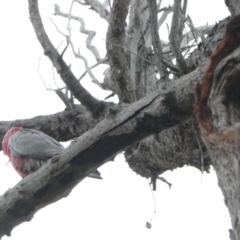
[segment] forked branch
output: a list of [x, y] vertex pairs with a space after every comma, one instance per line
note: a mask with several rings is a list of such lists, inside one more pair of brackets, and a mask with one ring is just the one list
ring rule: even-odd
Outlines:
[[49, 39], [45, 31], [40, 15], [38, 5], [38, 0], [29, 0], [29, 8], [30, 18], [35, 31], [37, 37], [44, 50], [45, 55], [47, 55], [56, 69], [59, 74], [61, 78], [75, 97], [77, 99], [96, 117], [104, 107], [104, 103], [100, 101], [95, 98], [81, 85], [67, 65], [60, 54], [58, 52]]

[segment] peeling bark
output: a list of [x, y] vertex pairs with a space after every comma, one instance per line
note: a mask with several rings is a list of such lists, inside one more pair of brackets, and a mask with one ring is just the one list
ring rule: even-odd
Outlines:
[[230, 237], [235, 240], [240, 239], [240, 150], [239, 137], [240, 129], [239, 125], [240, 119], [240, 97], [239, 99], [240, 85], [240, 16], [236, 16], [229, 21], [225, 36], [211, 57], [211, 61], [203, 79], [202, 83], [197, 86], [196, 95], [196, 114], [201, 131], [202, 138], [212, 159], [213, 165], [217, 174], [219, 185], [222, 191], [231, 217], [232, 227]]

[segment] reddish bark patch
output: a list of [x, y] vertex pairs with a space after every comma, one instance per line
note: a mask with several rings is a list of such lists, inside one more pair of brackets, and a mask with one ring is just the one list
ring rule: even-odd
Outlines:
[[205, 73], [204, 77], [201, 83], [197, 84], [196, 89], [196, 94], [195, 113], [201, 128], [203, 128], [209, 133], [213, 132], [213, 128], [211, 118], [211, 112], [208, 106], [208, 101], [212, 85], [214, 72], [216, 68], [220, 61], [226, 57], [237, 48], [240, 44], [240, 15], [231, 18], [227, 26], [225, 36], [211, 56], [210, 59], [210, 64], [207, 69]]

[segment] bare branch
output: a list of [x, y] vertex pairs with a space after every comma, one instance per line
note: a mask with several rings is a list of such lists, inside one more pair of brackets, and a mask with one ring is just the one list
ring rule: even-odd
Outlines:
[[163, 24], [167, 17], [173, 10], [172, 6], [167, 7], [169, 8], [164, 8], [159, 10], [158, 12], [164, 11], [163, 12], [163, 13], [161, 17], [159, 18], [158, 23], [158, 28], [160, 28], [162, 24]]
[[103, 5], [106, 9], [109, 5], [110, 11], [111, 12], [112, 11], [111, 0], [104, 0]]
[[72, 103], [70, 101], [68, 97], [63, 93], [61, 89], [58, 89], [55, 91], [59, 98], [62, 100], [66, 107], [66, 110], [69, 110], [74, 108]]
[[180, 43], [178, 31], [179, 29], [179, 21], [181, 13], [181, 0], [174, 0], [174, 9], [171, 26], [170, 34], [169, 38], [171, 45], [172, 50], [176, 58], [176, 60], [180, 68], [182, 74], [187, 73], [188, 71], [188, 67], [186, 62], [180, 50]]
[[[102, 61], [98, 62], [92, 66], [88, 68], [91, 69], [92, 69], [96, 67], [101, 64], [107, 64], [108, 60], [108, 58], [104, 58]], [[78, 80], [81, 81], [81, 79], [88, 73], [87, 69], [79, 78]], [[98, 81], [96, 82], [92, 81], [96, 84], [101, 83]]]
[[[191, 31], [187, 32], [187, 33], [183, 35], [183, 38], [180, 45], [182, 47], [180, 48], [185, 47], [188, 45], [188, 42], [192, 41], [194, 38], [193, 32]], [[207, 25], [203, 26], [199, 26], [201, 27], [194, 28], [200, 35], [209, 34], [212, 29], [214, 25]]]
[[[189, 15], [186, 17], [182, 15], [181, 14], [181, 18], [185, 20], [188, 25], [191, 31], [193, 39], [194, 39], [197, 45], [198, 41], [198, 37], [200, 37], [202, 42], [204, 41], [204, 33], [203, 35], [202, 31], [198, 31], [198, 29], [194, 27], [191, 17]], [[189, 42], [189, 39], [188, 40]]]
[[96, 83], [97, 82], [99, 82], [91, 70], [92, 69], [88, 66], [88, 62], [86, 58], [82, 55], [81, 56], [80, 50], [79, 48], [77, 53], [74, 46], [74, 45], [71, 39], [71, 30], [72, 29], [68, 28], [69, 34], [68, 40], [71, 46], [73, 54], [74, 54], [74, 56], [82, 60], [84, 63], [86, 71], [89, 75], [91, 77], [92, 81]]
[[[136, 0], [132, 0], [130, 5], [129, 18], [129, 25], [127, 31], [127, 37], [129, 40], [124, 48], [130, 53], [130, 69], [129, 69], [131, 81], [132, 81], [133, 88], [136, 90], [136, 95], [137, 93], [137, 66], [141, 60], [138, 58], [142, 57], [139, 51], [140, 45], [143, 35], [142, 30], [144, 23], [143, 16], [142, 1]], [[146, 26], [146, 30], [147, 28], [149, 26]], [[147, 58], [146, 61], [148, 61]], [[121, 47], [123, 46], [118, 46]]]
[[157, 58], [157, 66], [159, 73], [161, 77], [162, 78], [166, 80], [168, 79], [168, 76], [166, 67], [162, 63], [164, 59], [162, 49], [159, 35], [158, 30], [157, 8], [156, 0], [148, 0], [149, 19], [151, 32], [152, 42], [156, 58]]
[[29, 8], [31, 21], [35, 31], [38, 39], [44, 50], [45, 55], [47, 55], [52, 62], [53, 66], [54, 66], [69, 89], [74, 95], [89, 111], [95, 115], [99, 113], [104, 107], [104, 103], [100, 101], [95, 98], [84, 88], [82, 86], [71, 71], [56, 49], [52, 44], [47, 35], [43, 26], [39, 11], [38, 4], [38, 0], [29, 0]]
[[[59, 141], [68, 141], [81, 135], [95, 125], [94, 120], [89, 112], [81, 105], [76, 106], [74, 110], [65, 111], [50, 115], [42, 116], [38, 116], [30, 119], [26, 119], [10, 121], [0, 121], [0, 142], [1, 142], [6, 132], [13, 126], [21, 126], [27, 128], [32, 128], [43, 132], [54, 138]], [[0, 151], [2, 147], [0, 143]]]
[[[179, 39], [182, 39], [183, 32], [185, 19], [183, 18], [178, 20], [180, 21], [179, 25], [178, 33], [179, 35]], [[181, 16], [185, 16], [184, 17], [186, 16], [187, 6], [188, 0], [184, 0], [183, 6], [181, 10]]]
[[[97, 62], [103, 60], [100, 56], [100, 55], [96, 47], [91, 44], [91, 43], [93, 39], [96, 34], [96, 31], [86, 30], [84, 21], [81, 17], [75, 16], [69, 13], [69, 14], [64, 13], [60, 11], [60, 7], [56, 4], [54, 6], [55, 12], [54, 14], [58, 16], [61, 16], [67, 18], [71, 20], [75, 20], [79, 22], [80, 24], [80, 29], [79, 29], [81, 33], [88, 35], [88, 36], [86, 39], [86, 46], [93, 55], [94, 55]], [[69, 25], [68, 27], [68, 31], [70, 29]]]
[[120, 100], [127, 103], [134, 102], [136, 99], [135, 93], [135, 89], [133, 88], [129, 73], [129, 69], [127, 60], [123, 48], [115, 46], [124, 46], [125, 28], [127, 14], [130, 0], [114, 0], [110, 20], [110, 24], [108, 29], [106, 46], [107, 48], [107, 52], [113, 77], [118, 85], [121, 92], [119, 94]]
[[[110, 18], [110, 14], [109, 12], [105, 6], [105, 5], [101, 3], [97, 0], [85, 0], [85, 5], [89, 5], [91, 6], [90, 10], [91, 9], [98, 13], [100, 17], [104, 18], [108, 23]], [[78, 3], [81, 3], [82, 4], [79, 0], [74, 0]], [[109, 4], [110, 8], [111, 10], [111, 7]]]

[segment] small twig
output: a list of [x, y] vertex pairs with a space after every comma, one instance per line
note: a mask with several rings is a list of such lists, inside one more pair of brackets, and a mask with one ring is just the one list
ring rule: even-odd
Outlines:
[[59, 89], [58, 89], [55, 91], [58, 96], [63, 102], [68, 110], [73, 109], [73, 107], [71, 103], [65, 94]]
[[105, 100], [106, 100], [114, 96], [115, 94], [116, 93], [112, 93], [106, 97], [105, 96]]
[[[38, 73], [43, 83], [46, 90], [51, 91], [56, 91], [56, 89], [54, 89], [47, 87], [47, 86], [42, 76], [40, 71], [41, 59], [43, 55], [43, 53], [39, 59], [38, 69]], [[64, 89], [66, 87], [61, 87], [63, 88], [57, 88], [60, 90]]]
[[55, 27], [57, 31], [57, 32], [66, 37], [67, 37], [67, 35], [63, 33], [59, 30], [57, 25], [56, 25], [51, 17], [50, 16], [50, 21], [51, 19], [52, 23]]
[[57, 89], [59, 89], [57, 84], [56, 81], [54, 69], [54, 66], [52, 66], [52, 71], [54, 83], [56, 85]]
[[[196, 39], [196, 40], [195, 40], [197, 44], [197, 37], [198, 36], [200, 37], [202, 42], [203, 42], [205, 38], [204, 39], [204, 35], [200, 32], [200, 35], [198, 29], [194, 27], [193, 22], [190, 16], [188, 14], [187, 18], [187, 22], [189, 26], [189, 27], [191, 30], [193, 35]], [[197, 36], [195, 36], [195, 31], [197, 35]]]
[[[182, 39], [183, 32], [185, 19], [181, 18], [183, 19], [179, 19], [180, 22], [178, 31], [179, 39]], [[185, 18], [186, 14], [188, 1], [186, 0], [184, 0], [183, 6], [181, 10], [181, 16], [184, 16]]]
[[158, 10], [157, 9], [157, 13], [159, 13], [163, 11], [167, 11], [172, 10], [172, 6], [169, 5], [169, 7], [165, 7]]
[[55, 7], [55, 15], [61, 16], [67, 18], [68, 18], [68, 24], [67, 28], [69, 31], [70, 27], [70, 21], [73, 20], [78, 21], [80, 24], [80, 32], [87, 35], [89, 36], [86, 39], [86, 46], [88, 49], [94, 56], [97, 62], [103, 60], [100, 56], [100, 55], [96, 47], [91, 44], [92, 41], [96, 34], [96, 32], [95, 31], [87, 30], [85, 27], [85, 23], [83, 19], [81, 17], [75, 16], [71, 14], [72, 7], [74, 0], [70, 8], [70, 12], [67, 14], [60, 11], [60, 7], [56, 4], [54, 5]]
[[172, 184], [168, 182], [165, 178], [157, 176], [159, 177], [156, 178], [166, 183], [169, 187], [170, 190], [172, 185]]
[[[163, 58], [161, 61], [163, 65], [170, 69], [171, 70], [175, 73], [179, 73], [179, 69], [177, 67], [167, 60], [168, 59]], [[158, 66], [154, 63], [150, 61], [138, 53], [136, 53], [132, 51], [128, 48], [127, 47], [116, 44], [114, 44], [114, 45], [124, 49], [125, 50], [126, 50], [132, 53], [133, 54], [134, 54], [143, 59], [147, 62], [157, 67]], [[166, 52], [162, 53], [165, 54], [165, 53]]]
[[[91, 69], [92, 69], [101, 64], [103, 64], [107, 62], [108, 60], [107, 56], [106, 58], [101, 61], [97, 62], [97, 63], [90, 67], [88, 68]], [[86, 71], [79, 77], [78, 81], [82, 81], [81, 80], [87, 73], [87, 71]]]
[[85, 0], [85, 2], [84, 4], [78, 0], [76, 0], [74, 1], [82, 5], [89, 5], [91, 10], [93, 10], [98, 13], [100, 17], [104, 19], [108, 22], [109, 22], [110, 14], [110, 13], [107, 8], [108, 4], [111, 12], [111, 7], [110, 0], [105, 0], [105, 2], [104, 3], [100, 3], [102, 2], [96, 0], [92, 1], [88, 0]]
[[132, 154], [127, 157], [129, 158], [139, 151], [139, 150], [141, 146], [141, 142], [142, 144], [141, 140], [138, 145], [138, 148], [132, 152]]
[[[60, 31], [58, 28], [58, 27], [54, 22], [52, 18], [50, 18], [50, 19], [55, 27], [58, 33], [59, 33], [65, 37], [66, 37], [67, 43], [67, 44], [62, 53], [61, 52], [61, 56], [62, 58], [69, 45], [68, 38], [68, 36]], [[57, 49], [61, 46], [62, 42], [61, 42], [57, 48]]]
[[[73, 53], [75, 57], [80, 58], [84, 63], [86, 71], [92, 79], [93, 82], [98, 83], [100, 84], [91, 70], [88, 65], [88, 61], [87, 60], [84, 56], [80, 54], [80, 50], [79, 48], [77, 53], [75, 50], [75, 48], [73, 43], [71, 39], [71, 31], [70, 24], [72, 17], [71, 13], [73, 6], [74, 0], [73, 0], [71, 5], [70, 8], [69, 14], [67, 15], [68, 19], [68, 23], [67, 27], [68, 33], [68, 44], [70, 44]], [[83, 29], [85, 29], [84, 25], [83, 27]], [[60, 12], [60, 8], [59, 11], [57, 12]], [[84, 24], [84, 22], [82, 23]]]
[[164, 11], [161, 17], [159, 18], [158, 23], [158, 30], [165, 21], [167, 17], [173, 10], [172, 6], [169, 6], [169, 7], [162, 9], [159, 11], [158, 12]]
[[75, 50], [75, 49], [74, 45], [71, 40], [71, 31], [72, 30], [68, 29], [69, 31], [69, 35], [68, 40], [73, 52], [74, 56], [82, 60], [84, 63], [86, 71], [89, 75], [91, 77], [92, 81], [96, 83], [96, 82], [100, 83], [99, 82], [91, 70], [91, 68], [89, 67], [87, 59], [82, 55], [80, 54], [80, 50], [79, 48], [77, 53]]
[[[170, 47], [167, 47], [163, 49], [163, 54], [167, 54], [172, 53], [172, 50], [170, 50]], [[184, 51], [194, 47], [196, 47], [196, 45], [189, 45], [191, 46], [186, 46], [179, 49], [182, 51]]]
[[128, 48], [124, 46], [122, 46], [118, 44], [114, 44], [114, 46], [116, 46], [128, 51], [131, 53], [136, 55], [144, 60], [150, 64], [154, 65], [155, 66], [157, 65], [147, 59], [141, 55], [132, 51]]
[[67, 39], [67, 43], [64, 49], [61, 54], [61, 56], [62, 58], [69, 45], [68, 36]]
[[41, 74], [40, 70], [41, 60], [43, 55], [43, 53], [39, 59], [38, 68], [38, 73], [45, 87], [45, 89], [48, 89], [46, 84]]

